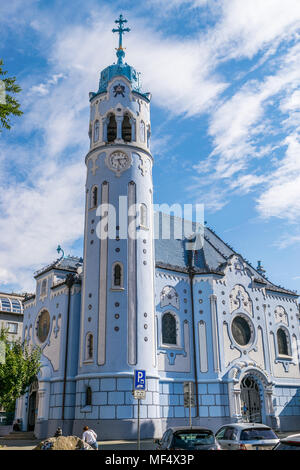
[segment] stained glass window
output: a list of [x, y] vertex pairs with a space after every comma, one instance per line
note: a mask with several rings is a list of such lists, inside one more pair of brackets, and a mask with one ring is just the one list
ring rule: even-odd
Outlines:
[[122, 268], [120, 264], [116, 264], [114, 267], [114, 286], [117, 287], [121, 287], [122, 285]]
[[47, 281], [45, 278], [42, 282], [41, 289], [41, 296], [45, 296], [47, 292]]
[[249, 325], [247, 321], [244, 317], [240, 316], [238, 316], [233, 320], [232, 325], [232, 332], [234, 340], [240, 345], [242, 346], [246, 346], [250, 341], [251, 337], [251, 330]]
[[165, 344], [172, 344], [176, 345], [177, 343], [176, 324], [176, 320], [174, 316], [170, 313], [165, 313], [162, 318], [162, 342]]
[[277, 333], [278, 353], [282, 355], [289, 355], [287, 337], [285, 332], [281, 327], [277, 332]]
[[37, 334], [38, 338], [42, 343], [46, 341], [50, 328], [50, 316], [48, 311], [44, 310], [40, 315], [38, 321], [38, 330]]

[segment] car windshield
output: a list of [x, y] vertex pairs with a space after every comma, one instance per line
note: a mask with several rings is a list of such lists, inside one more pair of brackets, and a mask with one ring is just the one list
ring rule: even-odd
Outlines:
[[280, 442], [276, 448], [276, 450], [300, 450], [300, 442]]
[[250, 429], [246, 429], [241, 432], [241, 435], [240, 440], [245, 441], [272, 439], [277, 439], [277, 437], [273, 430], [268, 428], [252, 428]]
[[203, 445], [213, 445], [215, 442], [213, 433], [209, 431], [197, 431], [193, 432], [178, 432], [174, 435], [173, 444], [174, 447], [185, 449], [191, 449]]

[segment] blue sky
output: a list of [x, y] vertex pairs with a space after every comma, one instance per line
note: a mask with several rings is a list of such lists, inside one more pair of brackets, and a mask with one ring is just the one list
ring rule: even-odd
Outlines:
[[85, 171], [84, 158], [88, 150], [89, 91], [97, 91], [100, 70], [115, 61], [116, 36], [111, 33], [116, 18], [121, 12], [128, 20], [131, 32], [125, 36], [126, 61], [142, 73], [143, 90], [152, 92], [152, 151], [155, 161], [153, 172], [155, 203], [205, 203], [205, 221], [226, 241], [254, 265], [261, 259], [271, 281], [300, 292], [300, 140], [300, 42], [300, 0], [194, 0], [98, 1], [28, 0], [11, 0], [0, 4], [0, 23], [1, 33], [0, 54], [10, 75], [15, 75], [23, 90], [19, 97], [25, 115], [14, 120], [13, 130], [0, 134], [0, 212], [2, 229], [0, 233], [0, 291], [34, 290], [33, 271], [57, 258], [56, 245], [61, 244], [67, 253], [82, 255]]

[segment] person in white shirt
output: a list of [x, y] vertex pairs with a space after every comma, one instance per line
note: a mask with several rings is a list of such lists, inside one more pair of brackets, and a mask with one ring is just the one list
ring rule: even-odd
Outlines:
[[84, 432], [83, 433], [82, 439], [83, 441], [88, 443], [94, 450], [98, 450], [97, 435], [94, 431], [87, 426], [86, 425], [83, 429]]

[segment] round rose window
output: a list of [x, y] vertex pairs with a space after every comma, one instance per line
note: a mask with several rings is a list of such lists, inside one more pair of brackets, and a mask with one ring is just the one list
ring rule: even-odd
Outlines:
[[50, 316], [48, 311], [44, 310], [40, 315], [38, 321], [37, 336], [41, 343], [45, 342], [48, 336], [50, 328]]
[[252, 334], [250, 325], [248, 321], [242, 316], [237, 316], [232, 322], [232, 326], [231, 328], [233, 337], [237, 344], [241, 346], [245, 346], [249, 344], [251, 339]]

